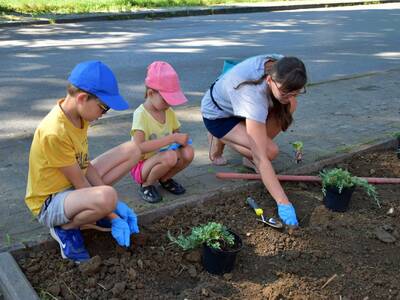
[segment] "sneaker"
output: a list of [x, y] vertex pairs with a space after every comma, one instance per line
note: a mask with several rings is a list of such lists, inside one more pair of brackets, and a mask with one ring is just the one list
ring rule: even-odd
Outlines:
[[146, 187], [140, 186], [138, 190], [138, 191], [143, 200], [150, 203], [156, 203], [161, 201], [162, 199], [162, 197], [157, 190], [154, 185], [144, 186]]
[[85, 248], [83, 238], [79, 229], [73, 229], [65, 230], [58, 226], [50, 228], [50, 233], [53, 238], [59, 243], [62, 257], [65, 259], [69, 259], [74, 261], [77, 263], [83, 262], [89, 260], [90, 258], [89, 254]]

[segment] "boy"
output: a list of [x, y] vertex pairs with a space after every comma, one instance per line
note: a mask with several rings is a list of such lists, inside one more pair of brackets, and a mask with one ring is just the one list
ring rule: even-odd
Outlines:
[[[98, 119], [110, 109], [124, 110], [130, 107], [119, 93], [116, 79], [109, 67], [99, 61], [86, 61], [77, 65], [72, 71], [68, 79], [67, 96], [59, 100], [57, 104], [41, 122], [35, 132], [30, 152], [28, 181], [25, 201], [32, 213], [37, 216], [40, 223], [49, 227], [51, 235], [60, 245], [62, 257], [70, 259], [78, 263], [89, 259], [79, 228], [83, 225], [93, 223], [103, 218], [111, 225], [112, 235], [120, 246], [130, 246], [130, 234], [139, 232], [136, 215], [126, 204], [118, 200], [117, 192], [111, 185], [124, 176], [141, 158], [142, 154], [155, 149], [151, 143], [139, 147], [132, 141], [124, 143], [110, 150], [91, 161], [89, 160], [87, 130], [90, 122]], [[166, 145], [172, 142], [185, 144], [188, 136], [176, 135], [164, 141]]]

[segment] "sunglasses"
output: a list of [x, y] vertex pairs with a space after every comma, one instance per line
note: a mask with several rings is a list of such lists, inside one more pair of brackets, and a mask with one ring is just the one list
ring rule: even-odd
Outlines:
[[96, 99], [97, 104], [100, 108], [101, 109], [103, 114], [107, 113], [110, 109], [110, 107], [103, 103], [98, 99]]
[[282, 98], [288, 98], [293, 96], [294, 97], [295, 97], [301, 94], [305, 94], [306, 93], [306, 89], [305, 86], [299, 90], [292, 92], [286, 93], [281, 90], [281, 88], [279, 88], [275, 80], [271, 79], [274, 83], [276, 87], [280, 93]]

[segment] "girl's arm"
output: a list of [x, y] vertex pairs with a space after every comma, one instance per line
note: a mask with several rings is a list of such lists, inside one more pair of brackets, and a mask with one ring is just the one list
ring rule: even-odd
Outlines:
[[133, 137], [135, 142], [138, 146], [141, 149], [142, 153], [146, 153], [156, 151], [160, 149], [173, 143], [177, 143], [184, 146], [187, 144], [189, 138], [188, 134], [180, 133], [173, 133], [167, 136], [163, 137], [153, 140], [145, 141], [145, 135], [143, 131], [139, 130], [135, 130]]
[[287, 196], [284, 191], [277, 177], [270, 160], [269, 159], [267, 153], [268, 144], [271, 140], [268, 138], [265, 124], [252, 120], [246, 119], [246, 126], [247, 132], [249, 136], [250, 148], [252, 152], [254, 161], [260, 173], [263, 182], [265, 186], [271, 195], [278, 204], [286, 204], [290, 203]]

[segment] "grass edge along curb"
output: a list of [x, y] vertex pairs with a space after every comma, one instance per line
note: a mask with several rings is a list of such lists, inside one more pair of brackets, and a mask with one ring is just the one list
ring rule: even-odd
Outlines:
[[231, 5], [221, 6], [187, 7], [161, 8], [157, 9], [133, 11], [134, 12], [100, 13], [61, 15], [53, 14], [32, 16], [26, 15], [26, 20], [4, 22], [0, 22], [0, 27], [10, 27], [17, 26], [59, 24], [96, 21], [119, 20], [155, 18], [180, 17], [205, 15], [222, 14], [249, 13], [266, 12], [290, 10], [302, 9], [323, 8], [362, 5], [396, 3], [400, 0], [378, 0], [374, 1], [356, 0], [350, 0], [346, 1], [340, 0], [328, 2], [321, 1], [315, 4], [311, 1], [301, 4], [287, 4], [273, 5], [269, 4], [256, 6], [252, 5], [244, 6], [237, 6]]

